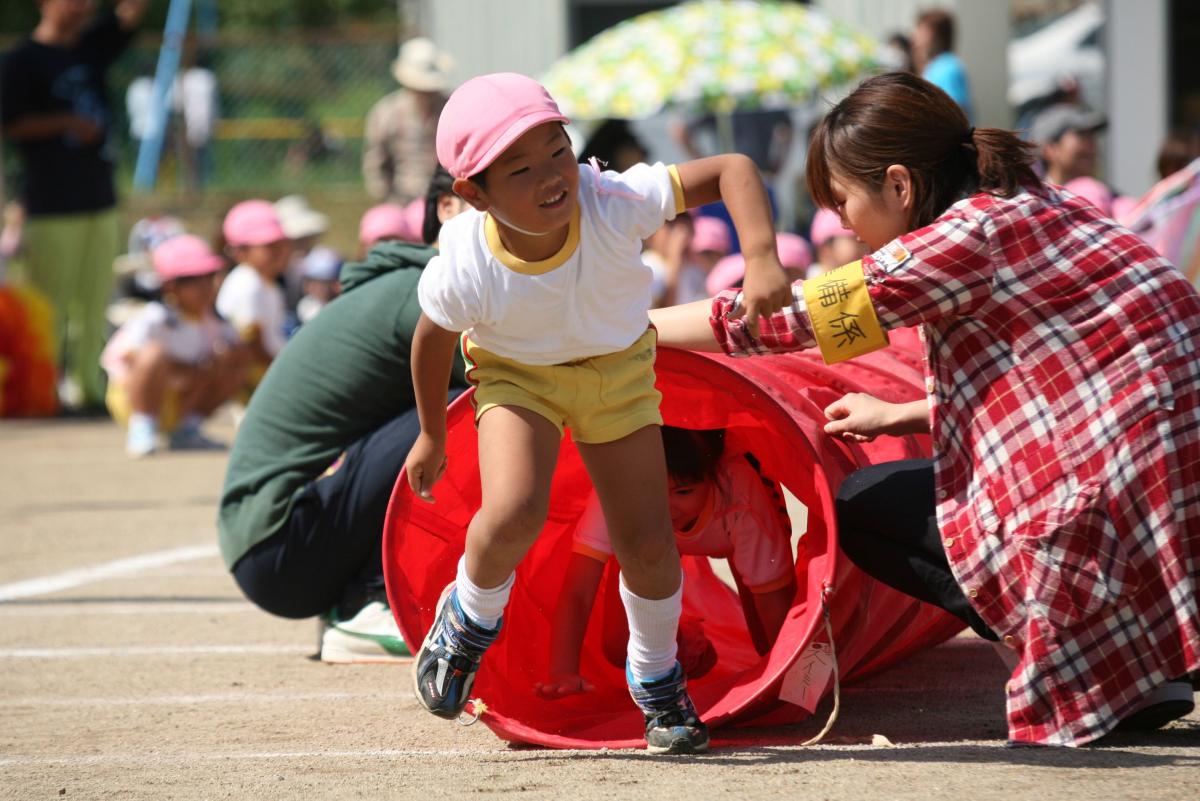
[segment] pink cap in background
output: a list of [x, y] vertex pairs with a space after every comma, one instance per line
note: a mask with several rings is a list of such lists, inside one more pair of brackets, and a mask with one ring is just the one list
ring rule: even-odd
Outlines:
[[414, 243], [423, 243], [423, 230], [426, 206], [425, 198], [411, 200], [404, 208], [404, 213], [407, 229], [407, 234], [405, 238]]
[[1113, 193], [1106, 185], [1094, 178], [1086, 176], [1081, 176], [1067, 182], [1063, 188], [1087, 200], [1099, 209], [1105, 216], [1111, 216], [1113, 208]]
[[1138, 206], [1139, 202], [1138, 198], [1122, 195], [1118, 195], [1112, 199], [1111, 217], [1124, 225], [1130, 221], [1131, 213]]
[[264, 200], [248, 200], [237, 204], [227, 213], [223, 225], [223, 233], [227, 243], [233, 246], [249, 246], [269, 244], [288, 239], [281, 225], [278, 214], [273, 204]]
[[710, 296], [714, 295], [733, 286], [743, 278], [745, 273], [745, 261], [741, 253], [734, 253], [724, 257], [717, 262], [706, 278], [706, 290]]
[[368, 247], [382, 240], [389, 239], [402, 239], [407, 240], [409, 236], [409, 229], [405, 209], [397, 204], [384, 203], [373, 207], [364, 214], [360, 222], [359, 237], [361, 243]]
[[494, 73], [469, 79], [451, 94], [440, 115], [436, 137], [436, 150], [439, 161], [455, 179], [467, 178], [484, 170], [519, 137], [538, 125], [549, 122], [569, 122], [542, 85], [530, 77], [515, 73]]
[[817, 210], [812, 221], [810, 231], [810, 239], [814, 247], [819, 247], [831, 239], [840, 236], [856, 237], [853, 231], [843, 226], [840, 215], [832, 209], [821, 208]]
[[781, 232], [776, 234], [777, 251], [781, 266], [787, 269], [805, 270], [813, 261], [812, 251], [808, 243], [798, 234], [787, 232]]
[[156, 273], [162, 281], [211, 274], [219, 270], [224, 264], [223, 259], [212, 251], [208, 243], [198, 236], [190, 234], [180, 234], [165, 241], [152, 251], [152, 263]]
[[722, 219], [698, 214], [694, 218], [694, 233], [692, 245], [692, 249], [697, 253], [705, 251], [713, 251], [724, 255], [729, 253], [731, 246], [731, 237], [728, 225]]

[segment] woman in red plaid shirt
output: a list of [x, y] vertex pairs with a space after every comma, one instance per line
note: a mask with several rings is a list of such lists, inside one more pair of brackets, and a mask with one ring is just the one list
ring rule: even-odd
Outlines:
[[934, 458], [873, 466], [850, 475], [838, 494], [840, 544], [854, 563], [881, 581], [956, 614], [1005, 654], [1012, 674], [1005, 687], [1010, 741], [1079, 746], [1120, 728], [1156, 729], [1194, 709], [1188, 674], [1200, 666], [1200, 294], [1167, 262], [1084, 200], [1036, 179], [1027, 147], [1007, 130], [971, 128], [958, 106], [933, 85], [905, 73], [868, 79], [829, 113], [813, 136], [808, 159], [808, 187], [818, 205], [834, 207], [873, 253], [817, 279], [794, 284], [794, 305], [762, 321], [741, 318], [735, 289], [708, 301], [652, 312], [661, 344], [748, 356], [818, 347], [829, 363], [885, 346], [889, 329], [920, 324], [925, 347], [926, 400], [898, 406], [853, 393], [827, 407], [827, 433], [851, 439], [929, 430]]

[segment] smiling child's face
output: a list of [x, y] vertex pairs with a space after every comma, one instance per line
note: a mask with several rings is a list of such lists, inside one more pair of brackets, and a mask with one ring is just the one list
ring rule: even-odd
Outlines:
[[494, 216], [501, 222], [525, 232], [545, 235], [568, 226], [578, 199], [579, 169], [563, 126], [557, 122], [550, 122], [532, 128], [513, 143], [486, 170], [486, 187], [480, 191]]

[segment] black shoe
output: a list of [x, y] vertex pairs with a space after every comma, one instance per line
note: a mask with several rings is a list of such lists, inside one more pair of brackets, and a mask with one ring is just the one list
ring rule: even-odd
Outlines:
[[709, 746], [709, 735], [707, 727], [699, 718], [686, 690], [686, 677], [680, 665], [677, 661], [672, 672], [662, 679], [647, 683], [635, 681], [627, 666], [626, 676], [631, 696], [643, 713], [645, 721], [645, 735], [648, 752], [655, 754], [693, 754], [705, 752]]
[[445, 590], [439, 603], [439, 611], [415, 660], [413, 670], [416, 695], [420, 703], [435, 715], [449, 719], [459, 718], [469, 700], [469, 694], [484, 653], [499, 635], [499, 629], [485, 629], [467, 618], [460, 606], [452, 583]]
[[1191, 683], [1185, 676], [1161, 685], [1145, 697], [1141, 706], [1121, 720], [1114, 730], [1121, 732], [1144, 732], [1157, 730], [1170, 723], [1191, 713], [1194, 709], [1193, 690]]

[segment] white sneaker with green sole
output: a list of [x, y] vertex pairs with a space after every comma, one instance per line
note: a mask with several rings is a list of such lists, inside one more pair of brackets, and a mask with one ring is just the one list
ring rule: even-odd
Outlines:
[[344, 621], [336, 620], [336, 612], [327, 619], [327, 625], [321, 638], [321, 661], [340, 664], [381, 663], [408, 661], [411, 657], [411, 653], [388, 606], [378, 601], [371, 601], [351, 618]]

